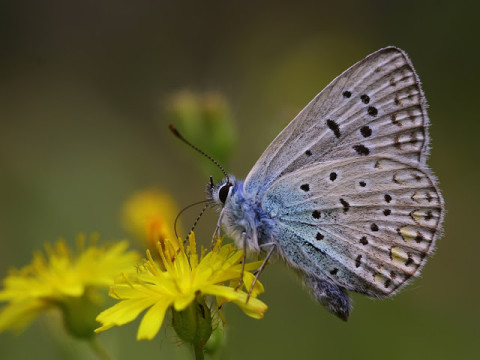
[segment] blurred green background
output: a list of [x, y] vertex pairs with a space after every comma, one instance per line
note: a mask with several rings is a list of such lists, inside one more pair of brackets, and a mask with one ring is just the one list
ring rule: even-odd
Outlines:
[[[267, 290], [262, 299], [270, 306], [263, 321], [249, 319], [232, 306], [226, 306], [228, 329], [225, 359], [344, 359], [430, 359], [473, 358], [479, 354], [479, 293], [478, 284], [480, 241], [477, 228], [479, 195], [479, 91], [478, 2], [430, 1], [267, 1], [251, 2], [229, 1], [1, 1], [0, 5], [0, 275], [3, 279], [11, 265], [21, 266], [30, 262], [33, 250], [64, 235], [72, 244], [77, 232], [99, 231], [103, 240], [127, 237], [119, 223], [121, 205], [130, 194], [145, 187], [160, 186], [170, 191], [181, 206], [203, 199], [206, 178], [195, 164], [199, 157], [168, 133], [167, 99], [180, 90], [220, 92], [229, 102], [239, 139], [229, 171], [243, 178], [267, 145], [307, 102], [341, 72], [376, 49], [389, 45], [396, 45], [408, 52], [421, 79], [430, 107], [432, 146], [430, 164], [439, 178], [448, 211], [445, 224], [445, 235], [438, 243], [438, 250], [423, 271], [423, 276], [391, 300], [376, 301], [354, 294], [355, 308], [348, 323], [341, 322], [315, 303], [281, 264], [270, 265], [262, 278]], [[20, 336], [0, 334], [0, 358], [5, 359], [93, 359], [89, 348], [57, 333], [50, 333], [45, 323], [38, 320]], [[186, 352], [170, 332], [162, 330], [153, 342], [137, 342], [135, 338], [138, 322], [103, 333], [100, 339], [116, 359], [163, 359], [185, 358]], [[198, 225], [199, 238], [208, 239], [217, 217], [211, 211]], [[198, 212], [191, 210], [183, 221], [191, 224]]]

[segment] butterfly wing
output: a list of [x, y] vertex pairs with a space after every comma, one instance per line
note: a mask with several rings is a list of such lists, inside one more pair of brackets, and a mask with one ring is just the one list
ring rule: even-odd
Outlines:
[[290, 265], [305, 274], [329, 281], [346, 289], [377, 297], [391, 296], [406, 283], [408, 279], [417, 274], [434, 246], [443, 217], [443, 200], [429, 171], [411, 164], [374, 155], [366, 157], [332, 160], [307, 167], [283, 176], [274, 182], [266, 192], [262, 202], [264, 208], [275, 220], [274, 237], [283, 256]]
[[435, 178], [426, 165], [429, 139], [426, 105], [420, 82], [408, 57], [402, 50], [389, 46], [370, 55], [341, 74], [313, 99], [271, 143], [252, 169], [244, 183], [244, 194], [262, 207], [274, 222], [271, 237], [281, 255], [292, 267], [297, 269], [316, 298], [332, 312], [343, 319], [347, 319], [350, 311], [350, 301], [345, 289], [377, 297], [393, 295], [413, 276], [418, 274], [440, 233], [444, 206]]
[[251, 170], [244, 183], [245, 192], [259, 200], [275, 179], [303, 167], [323, 161], [354, 157], [360, 158], [382, 153], [386, 153], [393, 158], [421, 165], [425, 164], [426, 149], [428, 145], [428, 120], [425, 103], [419, 80], [407, 55], [400, 49], [393, 47], [387, 47], [370, 55], [347, 70], [335, 79], [306, 106], [274, 140], [268, 147]]

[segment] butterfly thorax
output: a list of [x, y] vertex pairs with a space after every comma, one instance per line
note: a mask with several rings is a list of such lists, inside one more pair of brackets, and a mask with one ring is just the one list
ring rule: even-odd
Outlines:
[[261, 251], [261, 246], [266, 243], [271, 242], [272, 234], [272, 220], [269, 216], [254, 199], [244, 192], [243, 181], [239, 181], [232, 177], [229, 178], [214, 186], [207, 190], [207, 197], [214, 204], [221, 207], [221, 224], [226, 234], [234, 239], [236, 247], [242, 249], [246, 240], [247, 251], [257, 253]]

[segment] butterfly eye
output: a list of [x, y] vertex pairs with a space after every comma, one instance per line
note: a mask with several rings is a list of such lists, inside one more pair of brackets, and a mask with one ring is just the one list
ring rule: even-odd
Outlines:
[[224, 205], [225, 203], [229, 192], [229, 188], [233, 185], [230, 183], [226, 183], [228, 184], [223, 185], [220, 189], [218, 195], [220, 200]]

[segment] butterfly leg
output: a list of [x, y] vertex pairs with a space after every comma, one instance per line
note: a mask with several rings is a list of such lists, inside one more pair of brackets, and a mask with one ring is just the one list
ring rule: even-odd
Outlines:
[[348, 319], [351, 308], [350, 298], [344, 289], [330, 281], [321, 278], [314, 275], [306, 275], [304, 279], [307, 286], [311, 291], [316, 300], [326, 307], [329, 311], [345, 321], [349, 320]]
[[264, 269], [268, 261], [272, 255], [276, 247], [276, 243], [267, 243], [269, 244], [264, 244], [263, 247], [267, 246], [271, 246], [271, 247], [265, 258], [263, 262], [257, 271], [256, 275], [253, 282], [252, 283], [248, 292], [248, 293], [246, 301], [247, 304], [253, 291], [255, 285], [260, 275]]
[[242, 267], [239, 282], [235, 288], [235, 292], [236, 291], [242, 286], [243, 282], [244, 273], [247, 254], [247, 247], [246, 234], [245, 231], [242, 235], [243, 239], [243, 254]]

